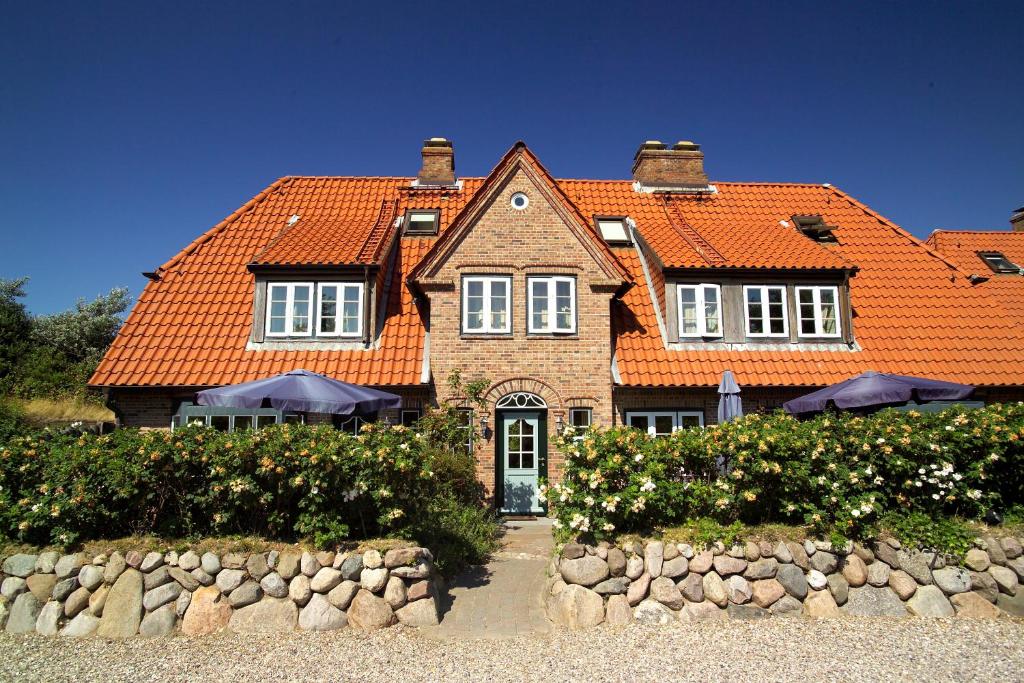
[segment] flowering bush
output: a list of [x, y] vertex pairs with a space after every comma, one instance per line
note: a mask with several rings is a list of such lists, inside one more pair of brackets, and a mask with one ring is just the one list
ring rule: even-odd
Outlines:
[[142, 533], [182, 536], [243, 533], [278, 538], [310, 538], [321, 546], [349, 538], [387, 535], [429, 537], [438, 498], [446, 499], [440, 508], [462, 518], [468, 514], [483, 525], [485, 515], [468, 495], [454, 496], [448, 474], [468, 467], [452, 468], [450, 450], [444, 440], [403, 427], [367, 424], [356, 437], [326, 426], [281, 425], [255, 431], [224, 433], [195, 425], [169, 432], [122, 429], [107, 435], [39, 433], [10, 439], [0, 447], [0, 535], [32, 543], [69, 545], [84, 539]]
[[725, 425], [677, 432], [668, 438], [654, 439], [631, 428], [587, 431], [579, 441], [569, 432], [558, 444], [567, 457], [562, 482], [544, 492], [556, 512], [558, 524], [571, 535], [600, 537], [627, 531], [644, 531], [705, 515], [725, 524], [737, 520], [747, 523], [779, 522], [808, 524], [816, 530], [860, 538], [872, 532], [885, 511], [923, 512], [933, 516], [954, 515], [976, 517], [989, 510], [1024, 503], [1024, 404], [994, 405], [978, 410], [951, 409], [938, 413], [883, 411], [867, 417], [830, 413], [804, 422], [779, 412], [767, 415], [752, 415]]

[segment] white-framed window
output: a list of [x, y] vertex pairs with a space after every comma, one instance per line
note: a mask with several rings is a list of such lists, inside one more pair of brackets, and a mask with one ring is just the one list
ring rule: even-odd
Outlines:
[[363, 283], [321, 283], [318, 288], [317, 321], [317, 336], [358, 336], [362, 334]]
[[797, 301], [798, 333], [802, 337], [841, 337], [841, 324], [839, 310], [839, 295], [838, 288], [834, 286], [800, 286], [795, 289]]
[[462, 446], [463, 445], [466, 454], [472, 456], [474, 451], [474, 445], [473, 441], [474, 431], [474, 412], [472, 408], [458, 408], [458, 416], [459, 428], [464, 430], [465, 436]]
[[685, 411], [666, 410], [662, 411], [627, 411], [626, 416], [626, 425], [644, 431], [652, 437], [660, 437], [669, 435], [677, 430], [692, 427], [704, 427], [704, 414], [699, 411]]
[[528, 277], [528, 332], [533, 333], [572, 333], [576, 331], [576, 297], [575, 278], [563, 276], [550, 276], [546, 277]]
[[716, 284], [678, 284], [678, 303], [679, 337], [722, 337], [721, 287]]
[[463, 309], [463, 333], [508, 333], [512, 330], [509, 312], [510, 306], [511, 278], [504, 276], [468, 276], [463, 279], [462, 305]]
[[313, 302], [314, 284], [310, 282], [297, 282], [295, 283], [268, 283], [267, 289], [266, 336], [278, 337], [295, 336], [311, 336], [313, 329]]
[[630, 242], [624, 219], [620, 218], [598, 218], [597, 223], [598, 229], [602, 237], [606, 242], [613, 243], [626, 243]]
[[745, 285], [744, 289], [746, 332], [747, 336], [754, 337], [788, 337], [788, 320], [786, 287], [773, 285]]
[[591, 427], [592, 421], [592, 408], [586, 407], [572, 408], [569, 411], [569, 424], [574, 430], [575, 434], [572, 439], [575, 441], [581, 441], [584, 437], [584, 433]]

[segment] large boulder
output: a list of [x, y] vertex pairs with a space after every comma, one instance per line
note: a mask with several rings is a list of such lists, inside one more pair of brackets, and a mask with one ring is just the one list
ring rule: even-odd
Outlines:
[[284, 580], [289, 581], [299, 574], [300, 557], [297, 553], [287, 552], [282, 552], [278, 557], [276, 570]]
[[341, 571], [328, 567], [322, 567], [310, 580], [310, 589], [315, 593], [327, 593], [343, 581], [343, 579]]
[[854, 588], [862, 586], [867, 582], [868, 576], [868, 567], [860, 556], [852, 554], [846, 557], [842, 567], [842, 574], [849, 586]]
[[62, 604], [54, 601], [50, 601], [43, 606], [37, 619], [36, 624], [36, 632], [41, 635], [50, 636], [55, 636], [58, 632], [59, 621], [63, 612]]
[[289, 598], [299, 606], [303, 606], [307, 604], [313, 594], [310, 587], [310, 579], [303, 574], [299, 574], [290, 581], [288, 593]]
[[144, 573], [148, 573], [164, 565], [164, 555], [165, 554], [153, 551], [146, 554], [139, 568]]
[[104, 584], [98, 588], [95, 592], [90, 595], [89, 602], [89, 612], [94, 616], [98, 617], [102, 616], [107, 597], [110, 591], [110, 586]]
[[772, 614], [769, 610], [753, 605], [746, 605], [730, 604], [727, 609], [727, 613], [730, 619], [747, 620], [752, 620], [763, 619], [771, 616]]
[[814, 590], [809, 593], [804, 601], [804, 612], [808, 617], [821, 618], [841, 616], [841, 613], [830, 591], [828, 590]]
[[956, 612], [957, 616], [981, 618], [995, 618], [1000, 616], [1000, 610], [994, 605], [983, 597], [974, 592], [970, 592], [952, 595], [950, 601]]
[[89, 564], [82, 567], [78, 574], [79, 584], [90, 591], [94, 590], [103, 583], [104, 567]]
[[311, 598], [307, 604], [301, 611], [298, 618], [299, 629], [322, 631], [339, 629], [347, 625], [347, 616], [344, 612], [331, 605], [326, 596], [322, 594], [316, 593]]
[[188, 591], [193, 591], [200, 587], [201, 583], [195, 576], [179, 567], [169, 567], [167, 571], [170, 577]]
[[681, 594], [672, 579], [665, 576], [660, 576], [652, 580], [650, 588], [650, 597], [659, 602], [674, 610], [678, 610], [682, 608], [683, 604], [683, 599]]
[[153, 611], [160, 607], [176, 600], [183, 590], [181, 585], [175, 582], [171, 582], [158, 587], [145, 593], [143, 599], [143, 605], [147, 611]]
[[594, 591], [601, 595], [606, 595], [625, 594], [632, 583], [625, 577], [616, 577], [607, 579], [593, 587]]
[[610, 573], [608, 565], [604, 560], [592, 555], [586, 555], [580, 558], [572, 559], [563, 559], [559, 564], [559, 572], [566, 583], [584, 586], [593, 586], [607, 578]]
[[556, 595], [549, 597], [547, 604], [547, 612], [550, 619], [555, 623], [571, 629], [577, 629], [588, 628], [600, 624], [604, 618], [604, 602], [602, 597], [596, 593], [578, 584], [568, 584]]
[[678, 615], [678, 619], [682, 622], [689, 622], [728, 619], [728, 614], [727, 609], [722, 608], [708, 600], [700, 602], [688, 602]]
[[841, 610], [845, 613], [856, 616], [889, 617], [907, 616], [907, 609], [893, 590], [888, 587], [876, 587], [868, 585], [849, 589], [848, 600]]
[[629, 603], [632, 607], [638, 604], [647, 596], [651, 581], [650, 575], [645, 572], [641, 574], [638, 578], [631, 582], [627, 589], [626, 596]]
[[726, 581], [727, 590], [729, 602], [736, 605], [740, 605], [748, 603], [752, 596], [752, 588], [750, 583], [740, 575], [732, 575]]
[[809, 557], [803, 545], [788, 540], [785, 544], [791, 555], [793, 564], [794, 564], [801, 569], [806, 570], [809, 568]]
[[386, 602], [395, 610], [400, 608], [407, 603], [407, 592], [404, 581], [397, 577], [393, 576], [389, 578], [385, 587], [383, 596]]
[[[390, 575], [390, 570], [384, 567], [380, 567], [375, 569], [368, 568], [364, 568], [360, 575], [360, 584], [362, 588], [372, 593], [380, 593], [385, 587]], [[399, 572], [404, 567], [397, 567], [394, 571]], [[340, 584], [340, 575], [338, 582]]]
[[648, 574], [653, 578], [661, 576], [664, 559], [664, 544], [660, 541], [650, 541], [644, 549], [645, 567]]
[[260, 586], [264, 594], [277, 598], [283, 598], [288, 596], [289, 586], [287, 582], [276, 572], [268, 572], [260, 581]]
[[55, 566], [60, 557], [60, 553], [53, 551], [44, 551], [38, 555], [35, 565], [35, 572], [47, 574], [55, 572]]
[[45, 602], [51, 595], [57, 582], [56, 575], [52, 573], [46, 574], [34, 574], [25, 579], [27, 588], [35, 595], [40, 602]]
[[992, 563], [989, 554], [983, 550], [976, 548], [972, 548], [966, 554], [963, 564], [970, 570], [977, 572], [983, 572], [988, 569]]
[[386, 627], [394, 623], [395, 617], [393, 610], [384, 599], [364, 589], [359, 591], [349, 606], [347, 613], [349, 622], [353, 626], [365, 631], [371, 631]]
[[877, 587], [883, 587], [888, 585], [890, 575], [892, 570], [889, 565], [883, 562], [874, 562], [867, 566], [867, 583], [872, 586]]
[[776, 602], [786, 595], [786, 590], [778, 580], [774, 579], [764, 579], [752, 582], [752, 599], [755, 604], [762, 608], [768, 608]]
[[201, 558], [196, 552], [189, 550], [180, 556], [178, 562], [178, 567], [186, 572], [190, 572], [201, 567]]
[[626, 597], [627, 596], [621, 595], [611, 595], [608, 599], [605, 608], [605, 622], [609, 625], [615, 627], [626, 625], [633, 622], [633, 611]]
[[106, 585], [113, 585], [127, 567], [125, 557], [119, 552], [115, 551], [109, 557], [103, 571], [103, 580]]
[[276, 633], [294, 631], [298, 617], [298, 609], [294, 602], [286, 598], [266, 598], [255, 603], [234, 611], [228, 623], [228, 628], [235, 633]]
[[15, 599], [20, 594], [29, 590], [26, 579], [14, 576], [10, 576], [3, 580], [2, 584], [0, 584], [0, 594], [4, 598], [11, 600]]
[[801, 616], [803, 609], [803, 603], [794, 597], [788, 595], [784, 596], [771, 606], [770, 610], [774, 616]]
[[643, 601], [635, 607], [633, 612], [634, 620], [641, 624], [662, 625], [672, 623], [676, 618], [674, 612], [669, 608], [656, 600], [648, 599]]
[[154, 637], [165, 636], [173, 632], [177, 617], [175, 606], [174, 604], [166, 604], [146, 614], [140, 625], [139, 634], [144, 637]]
[[725, 583], [717, 573], [710, 572], [704, 575], [702, 582], [702, 586], [705, 598], [719, 607], [725, 608], [729, 601], [727, 588]]
[[907, 609], [915, 616], [940, 617], [954, 616], [954, 610], [949, 601], [941, 590], [933, 585], [920, 586], [913, 597], [906, 602]]
[[64, 603], [64, 617], [73, 618], [88, 607], [91, 594], [89, 590], [81, 586], [71, 594]]
[[[346, 580], [333, 589], [327, 594], [328, 601], [335, 607], [341, 610], [347, 609], [352, 600], [360, 589], [360, 585], [356, 581]], [[417, 595], [411, 588], [406, 591], [406, 597], [407, 601], [427, 597], [427, 595]], [[429, 588], [431, 584], [426, 581], [422, 581], [425, 587]]]
[[7, 575], [22, 578], [26, 578], [34, 572], [38, 556], [34, 555], [19, 553], [8, 557], [3, 563], [2, 568], [2, 572]]
[[246, 570], [227, 568], [220, 571], [216, 576], [215, 584], [220, 591], [225, 594], [229, 594], [244, 583], [247, 578]]
[[842, 574], [832, 574], [827, 577], [827, 581], [828, 587], [838, 605], [843, 605], [847, 601], [850, 588], [849, 584]]
[[133, 636], [137, 633], [141, 623], [143, 608], [143, 574], [137, 570], [129, 568], [121, 574], [109, 592], [104, 606], [102, 619], [97, 631], [98, 636], [106, 638], [121, 638]]
[[80, 570], [86, 563], [86, 558], [84, 553], [75, 553], [61, 556], [54, 566], [54, 570], [59, 580], [73, 576], [77, 576]]
[[716, 573], [723, 577], [734, 574], [742, 574], [746, 569], [748, 564], [745, 559], [732, 557], [728, 555], [722, 554], [714, 557], [713, 564]]
[[685, 599], [690, 602], [700, 602], [704, 600], [703, 583], [703, 576], [693, 573], [688, 573], [686, 577], [676, 583], [677, 586]]
[[1000, 544], [1007, 559], [1014, 559], [1021, 556], [1024, 551], [1020, 542], [1015, 538], [1007, 536], [1000, 539]]
[[[410, 548], [403, 548], [393, 549], [386, 552], [383, 559], [383, 564], [386, 568], [391, 569], [401, 566], [411, 566], [425, 562], [433, 562], [433, 556], [429, 549], [421, 547], [412, 547]], [[364, 562], [367, 557], [364, 553]]]
[[[621, 549], [613, 547], [609, 549], [608, 556], [606, 561], [608, 565], [611, 577], [621, 577], [625, 576], [627, 563], [626, 557]], [[631, 611], [630, 613], [630, 621], [631, 619]]]
[[626, 562], [625, 576], [631, 580], [635, 580], [644, 573], [645, 564], [642, 556], [636, 554], [632, 554], [627, 557]]
[[988, 571], [998, 588], [999, 592], [1012, 596], [1016, 594], [1018, 590], [1019, 582], [1017, 575], [1011, 570], [1005, 567], [995, 565], [990, 567]]
[[714, 555], [712, 551], [708, 550], [703, 550], [690, 559], [689, 564], [689, 571], [695, 573], [704, 574], [710, 571], [713, 565]]
[[934, 557], [931, 554], [914, 551], [909, 551], [900, 549], [897, 554], [900, 569], [910, 575], [919, 584], [924, 585], [928, 585], [932, 584], [931, 568], [930, 564]]
[[890, 573], [889, 580], [889, 585], [892, 589], [902, 601], [906, 601], [910, 599], [918, 589], [918, 584], [912, 576], [901, 570], [894, 570]]
[[262, 580], [271, 571], [267, 561], [267, 555], [264, 553], [252, 553], [246, 561], [246, 567], [251, 577], [257, 581]]
[[65, 637], [81, 638], [88, 637], [94, 634], [100, 623], [100, 619], [86, 612], [81, 612], [73, 619], [61, 630], [59, 635]]
[[991, 603], [995, 603], [999, 594], [999, 587], [990, 573], [986, 572], [971, 572], [972, 591], [978, 594]]
[[227, 627], [232, 614], [232, 609], [228, 602], [227, 598], [222, 596], [217, 588], [213, 586], [198, 588], [193, 594], [189, 605], [183, 617], [182, 628], [182, 633], [195, 635], [215, 633]]
[[228, 599], [231, 606], [236, 609], [242, 608], [255, 603], [261, 599], [262, 595], [262, 590], [257, 582], [250, 579], [246, 581], [236, 589], [232, 591]]
[[6, 625], [6, 632], [20, 634], [29, 633], [35, 630], [37, 620], [43, 607], [43, 603], [30, 592], [19, 594], [10, 609]]
[[1013, 616], [1024, 618], [1024, 591], [1019, 591], [1015, 596], [1011, 596], [1003, 594], [999, 594], [996, 604], [999, 609]]
[[77, 577], [70, 577], [55, 582], [51, 597], [57, 601], [62, 602], [68, 598], [74, 590], [79, 587]]
[[803, 571], [795, 564], [785, 564], [779, 566], [776, 573], [776, 579], [785, 589], [788, 594], [799, 600], [803, 600], [807, 596], [808, 586], [807, 581]]
[[950, 595], [964, 593], [970, 590], [971, 586], [971, 580], [970, 573], [964, 567], [946, 567], [932, 572], [934, 582], [945, 594]]
[[436, 600], [432, 597], [409, 603], [395, 611], [396, 616], [399, 622], [407, 626], [418, 627], [431, 626], [439, 624], [439, 618]]
[[813, 569], [817, 570], [826, 575], [833, 573], [838, 569], [839, 563], [838, 557], [834, 553], [823, 551], [816, 551], [810, 558], [810, 565]]
[[749, 580], [754, 581], [774, 578], [778, 570], [779, 562], [773, 557], [761, 559], [749, 563], [742, 576]]
[[662, 567], [661, 576], [673, 579], [683, 576], [688, 573], [688, 559], [678, 554], [677, 556], [669, 560], [664, 561]]
[[200, 567], [204, 572], [212, 576], [216, 576], [223, 568], [220, 558], [217, 554], [210, 552], [206, 552], [201, 556]]

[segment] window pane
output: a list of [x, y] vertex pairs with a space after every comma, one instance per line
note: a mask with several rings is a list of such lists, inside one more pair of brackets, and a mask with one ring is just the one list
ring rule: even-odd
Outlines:
[[802, 305], [813, 305], [813, 290], [807, 289], [798, 290], [799, 303]]
[[603, 238], [607, 241], [627, 241], [628, 237], [622, 220], [600, 220], [598, 226]]
[[673, 416], [669, 415], [655, 415], [654, 421], [655, 429], [655, 434], [659, 436], [671, 434], [673, 429], [674, 421]]
[[573, 427], [586, 428], [590, 426], [591, 422], [591, 409], [574, 409], [570, 411], [570, 421]]
[[784, 295], [783, 290], [776, 288], [772, 288], [768, 290], [768, 311], [770, 330], [771, 334], [782, 334], [784, 331], [784, 318], [785, 314], [784, 305]]
[[286, 300], [287, 294], [287, 290], [286, 286], [274, 285], [270, 287], [270, 298], [272, 302], [279, 302], [283, 304]]
[[534, 466], [534, 461], [533, 454], [532, 445], [528, 448], [524, 449], [521, 458], [521, 468], [532, 469]]
[[294, 288], [292, 312], [292, 332], [304, 334], [309, 331], [310, 286], [297, 286]]
[[507, 283], [502, 280], [496, 280], [491, 282], [491, 295], [490, 306], [491, 328], [495, 330], [503, 330], [506, 328], [507, 310]]
[[346, 292], [346, 298], [343, 305], [342, 326], [342, 331], [347, 334], [355, 334], [359, 332], [360, 322], [360, 303], [358, 299], [358, 288], [348, 288], [356, 295], [353, 301], [348, 295], [348, 289]]
[[271, 425], [276, 424], [276, 416], [272, 415], [260, 415], [256, 417], [256, 421], [257, 429], [265, 427]]
[[235, 416], [233, 430], [236, 431], [242, 431], [251, 429], [253, 425], [253, 417], [249, 415], [238, 415], [240, 416]]
[[216, 430], [224, 432], [228, 431], [229, 427], [229, 416], [225, 415], [215, 415], [210, 417], [210, 425]]
[[718, 291], [715, 287], [703, 287], [704, 303], [705, 330], [708, 335], [716, 335], [720, 333], [719, 326], [719, 314]]
[[681, 312], [682, 330], [683, 334], [695, 334], [698, 332], [697, 313], [697, 308], [695, 303], [682, 303]]
[[648, 417], [645, 415], [632, 415], [629, 419], [630, 426], [647, 432], [649, 425]]
[[533, 314], [533, 328], [537, 330], [544, 330], [548, 328], [548, 282], [543, 280], [535, 280], [531, 282]]
[[289, 424], [303, 424], [302, 416], [295, 414], [284, 415], [284, 423]]
[[467, 289], [468, 293], [466, 307], [467, 305], [467, 329], [483, 329], [483, 286], [481, 282], [470, 282]]
[[571, 294], [572, 282], [565, 280], [560, 280], [555, 282], [556, 310], [556, 327], [560, 330], [572, 330], [573, 306], [573, 302]]
[[684, 415], [686, 414], [680, 416], [680, 427], [686, 428], [693, 427], [700, 427], [700, 418], [695, 415]]
[[808, 335], [815, 335], [815, 322], [813, 317], [813, 313], [803, 314], [800, 322], [801, 334]]
[[401, 414], [401, 424], [404, 426], [410, 427], [414, 426], [419, 419], [420, 415], [419, 410], [403, 410]]
[[192, 415], [187, 418], [187, 424], [191, 425], [194, 424], [206, 425], [206, 416], [196, 415]]

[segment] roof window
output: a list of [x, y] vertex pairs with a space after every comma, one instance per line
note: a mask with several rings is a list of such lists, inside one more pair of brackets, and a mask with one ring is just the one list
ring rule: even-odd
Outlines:
[[821, 215], [793, 215], [791, 219], [793, 226], [806, 236], [818, 242], [837, 242], [836, 238], [833, 232], [837, 227], [825, 224]]
[[1010, 261], [1001, 252], [979, 252], [978, 254], [992, 270], [997, 273], [1018, 274], [1024, 272], [1024, 269]]
[[630, 241], [626, 225], [626, 219], [621, 217], [596, 217], [596, 221], [598, 229], [602, 237], [607, 243], [614, 244], [629, 244]]
[[439, 210], [409, 210], [406, 215], [406, 221], [405, 234], [412, 235], [435, 235], [438, 233], [439, 215]]

